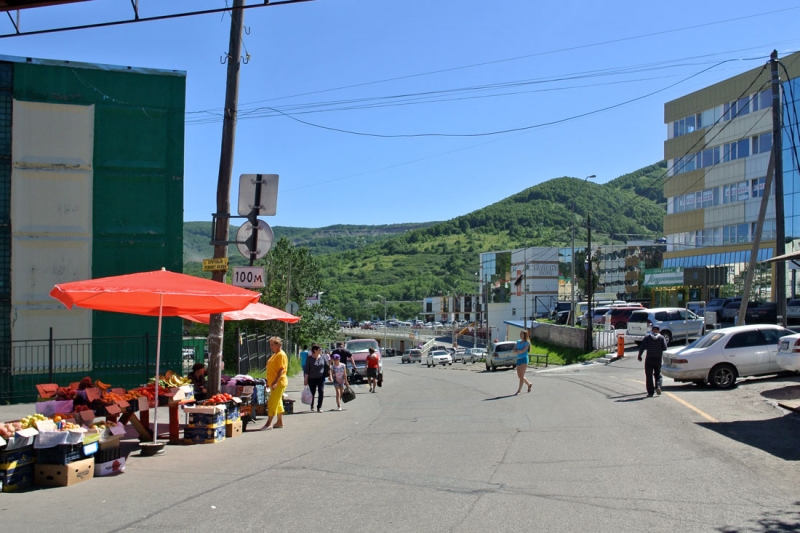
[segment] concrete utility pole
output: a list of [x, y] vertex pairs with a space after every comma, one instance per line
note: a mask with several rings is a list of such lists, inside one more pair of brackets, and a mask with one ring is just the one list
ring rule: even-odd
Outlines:
[[592, 303], [593, 289], [592, 266], [591, 224], [590, 215], [587, 215], [587, 230], [588, 234], [587, 245], [587, 275], [586, 288], [588, 307], [587, 316], [586, 353], [593, 351], [593, 310]]
[[[214, 248], [214, 258], [227, 258], [228, 252], [230, 204], [230, 189], [234, 156], [235, 133], [238, 109], [238, 91], [244, 12], [244, 0], [233, 0], [233, 7], [231, 11], [231, 24], [227, 65], [226, 93], [221, 148], [221, 153], [217, 189], [217, 201], [216, 210], [218, 216], [214, 238], [217, 243]], [[209, 330], [209, 354], [208, 387], [209, 395], [218, 394], [222, 370], [222, 348], [224, 324], [223, 314], [210, 315]], [[212, 275], [213, 281], [224, 282], [226, 271], [215, 271]]]
[[[782, 132], [781, 87], [778, 69], [778, 51], [773, 50], [770, 61], [771, 71], [773, 133], [772, 138], [772, 148], [775, 161], [774, 170], [775, 192], [776, 236], [776, 256], [781, 256], [785, 254], [785, 230], [784, 207]], [[786, 314], [787, 308], [786, 303], [786, 282], [785, 261], [779, 261], [775, 263], [776, 273], [775, 278], [776, 290], [775, 299], [777, 306], [777, 313], [778, 323], [786, 328], [787, 322]]]

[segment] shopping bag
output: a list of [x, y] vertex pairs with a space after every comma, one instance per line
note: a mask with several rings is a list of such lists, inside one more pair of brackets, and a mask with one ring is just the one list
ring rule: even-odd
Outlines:
[[348, 403], [356, 399], [356, 395], [354, 391], [348, 386], [347, 385], [342, 393], [342, 401], [346, 403]]
[[301, 394], [301, 403], [302, 403], [306, 405], [311, 405], [313, 400], [313, 396], [308, 385], [307, 387], [306, 385]]
[[377, 382], [378, 387], [382, 387], [383, 379], [383, 374], [381, 373], [378, 375]]

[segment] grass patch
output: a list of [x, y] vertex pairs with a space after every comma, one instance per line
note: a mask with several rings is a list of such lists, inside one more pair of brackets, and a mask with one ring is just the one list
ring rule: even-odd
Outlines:
[[607, 350], [600, 350], [588, 353], [581, 349], [559, 346], [532, 339], [530, 353], [543, 354], [549, 355], [549, 363], [561, 365], [572, 364], [595, 359], [606, 355]]

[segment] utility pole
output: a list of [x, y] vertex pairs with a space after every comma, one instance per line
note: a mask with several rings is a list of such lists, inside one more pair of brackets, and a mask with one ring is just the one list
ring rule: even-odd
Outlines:
[[528, 330], [527, 323], [527, 262], [527, 248], [524, 248], [523, 277], [522, 285], [523, 291], [523, 327], [527, 335]]
[[593, 310], [592, 305], [593, 287], [592, 264], [591, 226], [590, 215], [587, 215], [587, 230], [588, 234], [587, 247], [587, 274], [586, 289], [588, 306], [587, 315], [587, 325], [586, 344], [585, 348], [588, 353], [593, 351]]
[[[231, 12], [231, 23], [227, 64], [226, 92], [219, 171], [217, 187], [216, 210], [218, 216], [214, 238], [217, 243], [214, 248], [214, 258], [226, 258], [228, 253], [230, 202], [230, 189], [234, 155], [235, 134], [238, 109], [238, 95], [241, 49], [244, 13], [244, 0], [234, 0]], [[209, 361], [208, 384], [209, 396], [218, 393], [221, 379], [222, 367], [222, 349], [224, 326], [223, 314], [212, 314], [209, 320]], [[211, 274], [214, 281], [224, 282], [226, 271], [216, 271]]]
[[[773, 123], [772, 148], [775, 161], [774, 170], [775, 192], [776, 236], [776, 256], [781, 256], [785, 254], [785, 229], [784, 206], [782, 133], [781, 88], [778, 66], [778, 51], [773, 50], [770, 60], [771, 71], [772, 103], [772, 119]], [[779, 325], [786, 327], [787, 323], [786, 312], [786, 280], [785, 261], [779, 261], [775, 263], [776, 275], [775, 274], [777, 314]]]

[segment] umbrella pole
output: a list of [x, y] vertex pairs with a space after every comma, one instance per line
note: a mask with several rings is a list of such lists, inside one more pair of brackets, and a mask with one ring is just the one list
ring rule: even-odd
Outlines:
[[163, 293], [160, 296], [159, 310], [158, 325], [157, 348], [156, 362], [155, 383], [155, 408], [154, 419], [153, 440], [153, 444], [156, 444], [158, 435], [158, 417], [159, 395], [159, 379], [160, 357], [162, 326], [163, 298]]

